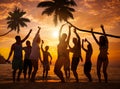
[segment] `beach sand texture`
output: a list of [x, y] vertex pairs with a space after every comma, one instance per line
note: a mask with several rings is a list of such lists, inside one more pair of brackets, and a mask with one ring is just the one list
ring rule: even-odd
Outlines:
[[20, 82], [18, 83], [4, 83], [0, 84], [0, 89], [120, 89], [120, 83], [106, 83], [108, 84], [104, 83], [95, 83], [97, 82], [90, 83], [84, 82], [80, 83], [82, 82], [78, 83], [72, 83], [74, 82], [65, 83], [51, 82], [43, 82], [29, 83], [24, 83]]

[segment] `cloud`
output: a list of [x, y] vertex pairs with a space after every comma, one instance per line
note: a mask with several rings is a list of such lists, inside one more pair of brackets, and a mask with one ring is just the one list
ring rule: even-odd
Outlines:
[[22, 7], [20, 6], [22, 6], [20, 2], [13, 1], [15, 2], [8, 3], [4, 3], [0, 4], [1, 8], [8, 9], [12, 9], [16, 6]]
[[8, 12], [13, 10], [15, 7], [15, 6], [22, 7], [21, 3], [19, 2], [13, 1], [15, 2], [9, 2], [5, 3], [1, 1], [0, 6], [0, 20], [5, 20], [8, 15]]

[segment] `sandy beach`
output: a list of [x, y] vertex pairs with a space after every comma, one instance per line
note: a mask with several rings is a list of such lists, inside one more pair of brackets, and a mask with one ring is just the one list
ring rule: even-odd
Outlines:
[[99, 83], [95, 82], [91, 83], [86, 82], [72, 83], [74, 82], [65, 83], [51, 82], [41, 82], [29, 83], [31, 82], [27, 83], [23, 82], [19, 82], [17, 83], [0, 83], [0, 89], [119, 89], [120, 87], [120, 83]]

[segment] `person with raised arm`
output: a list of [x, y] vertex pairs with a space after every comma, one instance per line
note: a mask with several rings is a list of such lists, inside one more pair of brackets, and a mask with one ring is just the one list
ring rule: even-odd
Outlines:
[[98, 44], [100, 52], [98, 56], [97, 63], [97, 75], [98, 77], [100, 83], [101, 81], [101, 75], [100, 71], [103, 63], [103, 71], [104, 77], [106, 84], [108, 81], [108, 76], [107, 72], [108, 62], [108, 43], [109, 45], [108, 39], [105, 32], [104, 27], [105, 26], [101, 25], [101, 28], [103, 32], [103, 35], [99, 37], [99, 39], [98, 41], [93, 32], [93, 29], [91, 29], [92, 35], [96, 43]]
[[78, 38], [73, 38], [73, 41], [74, 45], [72, 49], [69, 45], [70, 52], [74, 53], [73, 54], [72, 58], [71, 69], [76, 80], [76, 82], [79, 82], [77, 70], [78, 65], [80, 60], [83, 61], [81, 54], [81, 43], [80, 38], [77, 32], [76, 33], [76, 29], [74, 27], [74, 32], [77, 37]]
[[42, 28], [38, 27], [38, 30], [34, 38], [32, 43], [32, 47], [31, 51], [30, 58], [32, 62], [32, 65], [33, 69], [30, 81], [32, 82], [36, 82], [35, 81], [36, 74], [38, 70], [38, 64], [39, 60], [40, 60], [42, 64], [41, 56], [40, 49], [39, 45], [41, 41], [39, 33], [40, 33], [40, 29]]
[[23, 49], [25, 53], [24, 57], [24, 61], [23, 66], [24, 64], [23, 70], [24, 76], [24, 80], [26, 80], [26, 76], [28, 75], [28, 78], [27, 79], [29, 80], [31, 75], [32, 67], [32, 63], [30, 59], [30, 55], [32, 47], [31, 48], [31, 44], [29, 40], [26, 41], [26, 46], [21, 49]]
[[[91, 74], [90, 73], [92, 65], [91, 58], [93, 51], [91, 43], [86, 39], [84, 40], [83, 38], [82, 43], [82, 48], [86, 53], [85, 61], [84, 68], [84, 73], [87, 77], [89, 80], [90, 83], [92, 80]], [[87, 48], [87, 50], [84, 46], [84, 42], [87, 42], [88, 43]]]
[[[52, 62], [52, 57], [49, 51], [47, 50], [49, 50], [49, 46], [45, 46], [45, 51], [43, 48], [44, 41], [42, 40], [41, 48], [43, 55], [43, 79], [47, 79], [48, 75], [48, 71], [50, 70], [50, 64], [52, 63], [51, 60]], [[50, 61], [49, 59], [50, 57]]]
[[69, 30], [68, 36], [67, 38], [67, 34], [65, 33], [63, 33], [61, 37], [61, 33], [62, 29], [60, 29], [59, 34], [59, 43], [57, 47], [57, 52], [58, 56], [56, 62], [55, 63], [54, 72], [60, 79], [63, 84], [65, 81], [64, 77], [63, 76], [63, 72], [61, 70], [62, 66], [65, 66], [66, 65], [65, 62], [66, 59], [68, 54], [67, 53], [67, 47], [69, 46], [69, 42], [71, 33], [70, 29], [71, 31], [71, 26], [69, 26]]
[[9, 55], [6, 61], [7, 62], [9, 62], [9, 60], [13, 53], [14, 53], [12, 62], [12, 66], [13, 72], [12, 71], [13, 75], [12, 73], [13, 78], [13, 82], [15, 82], [16, 80], [16, 74], [17, 70], [19, 70], [17, 78], [17, 81], [21, 81], [20, 80], [20, 76], [22, 72], [23, 67], [23, 63], [22, 56], [23, 58], [22, 49], [22, 44], [29, 36], [32, 30], [31, 29], [24, 39], [22, 39], [22, 41], [20, 36], [16, 36], [15, 38], [16, 42], [12, 44], [11, 49], [9, 53]]

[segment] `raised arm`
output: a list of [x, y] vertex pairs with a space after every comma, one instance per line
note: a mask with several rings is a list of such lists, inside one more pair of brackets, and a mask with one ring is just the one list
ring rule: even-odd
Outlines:
[[86, 51], [88, 50], [84, 48], [84, 39], [82, 39], [82, 48], [85, 52]]
[[91, 44], [85, 37], [85, 40], [88, 44], [92, 45]]
[[23, 42], [29, 37], [29, 36], [32, 31], [32, 30], [31, 28], [29, 32], [23, 40], [20, 41]]
[[41, 29], [38, 25], [38, 30], [33, 40], [35, 42], [37, 42], [37, 37], [38, 39], [39, 35]]
[[67, 41], [68, 45], [69, 45], [70, 38], [71, 32], [71, 28], [72, 26], [70, 24], [69, 29]]
[[108, 43], [108, 39], [105, 32], [104, 27], [102, 24], [101, 26], [100, 26], [102, 30], [106, 40]]
[[93, 37], [97, 44], [99, 45], [99, 42], [95, 36], [93, 32], [93, 28], [92, 27], [91, 32]]
[[43, 53], [44, 51], [43, 46], [44, 42], [42, 39], [41, 49]]
[[76, 35], [78, 39], [79, 42], [80, 38], [77, 32], [76, 33], [76, 28], [74, 28], [74, 32]]
[[62, 29], [65, 24], [63, 24], [60, 29], [59, 32], [59, 42], [61, 38], [61, 35]]

